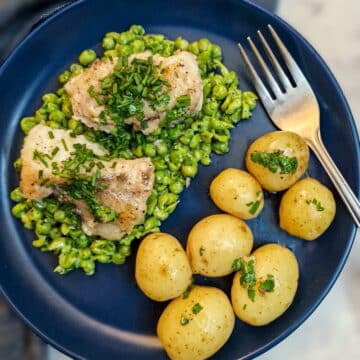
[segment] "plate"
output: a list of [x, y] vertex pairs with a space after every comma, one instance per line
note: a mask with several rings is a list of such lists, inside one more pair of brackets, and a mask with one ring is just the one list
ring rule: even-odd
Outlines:
[[[11, 163], [18, 157], [23, 138], [19, 129], [19, 119], [31, 113], [40, 105], [41, 95], [56, 88], [58, 75], [74, 61], [81, 50], [89, 47], [99, 49], [103, 34], [109, 31], [122, 31], [132, 24], [142, 24], [148, 32], [161, 32], [172, 38], [180, 35], [191, 40], [206, 36], [223, 48], [225, 64], [239, 74], [242, 89], [251, 88], [236, 46], [237, 42], [270, 24], [276, 29], [311, 83], [321, 107], [321, 129], [326, 146], [353, 189], [359, 192], [359, 143], [351, 113], [341, 90], [327, 67], [313, 48], [296, 32], [280, 19], [245, 1], [225, 0], [193, 0], [121, 1], [94, 0], [78, 2], [60, 11], [37, 27], [17, 48], [0, 69], [0, 104], [1, 114], [0, 133], [1, 155], [0, 174], [1, 188], [0, 227], [1, 231], [0, 254], [0, 280], [3, 294], [21, 318], [46, 341], [74, 358], [97, 359], [101, 358], [162, 359], [165, 355], [155, 335], [156, 324], [164, 305], [150, 301], [139, 291], [134, 280], [134, 256], [123, 266], [99, 265], [94, 277], [88, 277], [78, 270], [64, 277], [53, 272], [56, 260], [51, 254], [44, 254], [31, 246], [33, 234], [27, 231], [10, 215], [11, 203], [8, 199], [8, 193], [19, 181]], [[287, 235], [279, 229], [277, 215], [280, 195], [267, 195], [264, 210], [259, 218], [248, 222], [254, 234], [256, 247], [264, 243], [273, 242], [285, 245], [295, 252], [299, 262], [301, 274], [298, 291], [294, 303], [282, 317], [266, 327], [254, 328], [237, 321], [234, 332], [227, 344], [215, 355], [215, 359], [251, 358], [268, 349], [288, 335], [306, 319], [320, 303], [336, 280], [350, 251], [356, 230], [342, 202], [316, 159], [312, 155], [309, 174], [324, 183], [334, 192], [338, 208], [335, 220], [327, 232], [315, 242], [306, 242]], [[218, 211], [209, 199], [208, 190], [211, 179], [225, 167], [242, 167], [246, 148], [256, 137], [275, 129], [259, 103], [251, 120], [242, 121], [234, 130], [229, 155], [214, 156], [211, 167], [201, 167], [198, 175], [181, 197], [181, 202], [176, 211], [163, 225], [162, 230], [173, 234], [185, 244], [187, 232], [199, 219]], [[198, 277], [198, 283], [218, 286], [229, 293], [231, 278], [205, 279]]]

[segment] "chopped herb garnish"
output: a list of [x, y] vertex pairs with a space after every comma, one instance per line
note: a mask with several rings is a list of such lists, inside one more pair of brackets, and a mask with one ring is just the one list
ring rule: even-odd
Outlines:
[[255, 292], [254, 287], [256, 283], [254, 267], [254, 261], [255, 260], [251, 259], [248, 261], [246, 261], [242, 258], [238, 258], [233, 261], [232, 267], [233, 271], [240, 271], [241, 275], [240, 280], [240, 285], [248, 290], [248, 296], [252, 302], [255, 300]]
[[99, 117], [100, 119], [99, 124], [101, 125], [105, 125], [107, 121], [106, 114], [106, 113], [103, 109], [103, 112], [102, 110]]
[[286, 174], [295, 173], [298, 166], [298, 162], [296, 157], [289, 157], [285, 155], [283, 150], [277, 150], [270, 153], [266, 152], [254, 151], [250, 156], [251, 161], [255, 163], [259, 164], [268, 169], [272, 172], [276, 173], [280, 171], [281, 174]]
[[325, 210], [324, 209], [324, 208], [320, 202], [321, 201], [319, 201], [315, 198], [311, 199], [313, 200], [306, 200], [306, 202], [309, 206], [311, 204], [315, 206], [316, 206], [316, 210], [320, 212]]
[[48, 135], [50, 139], [54, 139], [54, 134], [51, 130], [50, 132], [49, 130]]
[[266, 280], [260, 283], [259, 290], [265, 292], [273, 292], [275, 287], [275, 283], [274, 276], [270, 274], [268, 274]]
[[52, 151], [51, 154], [53, 159], [54, 156], [55, 158], [55, 156], [58, 152], [60, 150], [59, 147], [56, 146]]
[[61, 139], [61, 141], [63, 145], [65, 151], [68, 151], [68, 148], [66, 143], [64, 139]]
[[199, 255], [202, 256], [203, 256], [204, 252], [205, 252], [205, 248], [204, 248], [201, 246], [199, 250]]
[[194, 287], [195, 286], [194, 281], [193, 279], [190, 285], [189, 285], [183, 294], [182, 299], [187, 299], [189, 297], [190, 293]]
[[258, 200], [254, 202], [247, 203], [246, 206], [249, 207], [249, 213], [253, 215], [255, 214], [258, 209], [260, 205], [260, 201]]
[[33, 158], [34, 160], [36, 159], [40, 161], [45, 167], [48, 167], [48, 164], [44, 158], [44, 154], [38, 151], [39, 150], [34, 150], [33, 154]]
[[194, 315], [195, 313], [195, 315], [199, 313], [203, 308], [199, 303], [197, 303], [193, 306], [192, 311]]
[[43, 179], [43, 170], [39, 170], [38, 174], [38, 178], [41, 179]]
[[243, 310], [246, 310], [247, 306], [247, 304], [244, 304], [243, 306]]
[[182, 315], [180, 319], [180, 323], [183, 327], [184, 326], [188, 324], [190, 320], [184, 316]]

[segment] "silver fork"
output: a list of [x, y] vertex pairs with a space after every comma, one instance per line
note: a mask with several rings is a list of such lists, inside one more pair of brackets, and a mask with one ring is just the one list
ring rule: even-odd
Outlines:
[[251, 77], [258, 94], [269, 116], [276, 126], [282, 130], [294, 132], [301, 136], [316, 155], [332, 181], [348, 209], [355, 222], [357, 227], [360, 227], [360, 205], [359, 201], [342, 175], [324, 146], [320, 132], [320, 112], [317, 100], [307, 80], [291, 55], [273, 28], [268, 24], [268, 28], [274, 40], [292, 78], [295, 83], [294, 87], [261, 32], [257, 32], [260, 40], [278, 78], [281, 82], [276, 81], [269, 68], [250, 37], [247, 38], [249, 44], [273, 94], [271, 95], [258, 74], [240, 43], [238, 45]]

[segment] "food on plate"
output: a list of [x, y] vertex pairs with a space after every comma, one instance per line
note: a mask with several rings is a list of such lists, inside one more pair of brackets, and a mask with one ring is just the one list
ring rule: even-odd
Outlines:
[[263, 188], [271, 192], [276, 192], [284, 190], [288, 188], [296, 182], [304, 173], [307, 170], [309, 161], [309, 149], [307, 145], [301, 137], [295, 133], [284, 131], [275, 131], [262, 136], [255, 140], [250, 146], [247, 152], [245, 160], [247, 169], [259, 182]]
[[240, 169], [229, 168], [224, 170], [214, 178], [210, 186], [210, 195], [214, 203], [223, 211], [245, 220], [257, 217], [262, 210], [264, 205], [264, 198], [262, 190], [257, 180], [250, 174]]
[[253, 236], [251, 230], [245, 222], [231, 215], [225, 214], [215, 214], [207, 217], [198, 222], [191, 230], [188, 236], [186, 251], [194, 274], [199, 274], [210, 277], [216, 277], [228, 275], [232, 272], [232, 264], [235, 259], [240, 257], [249, 255], [253, 246]]
[[142, 241], [139, 247], [136, 258], [135, 275], [137, 284], [144, 294], [153, 300], [158, 301], [166, 301], [182, 295], [192, 281], [192, 271], [186, 253], [177, 239], [169, 234], [163, 233], [154, 233], [146, 236]]
[[290, 234], [306, 240], [314, 240], [324, 233], [331, 224], [334, 219], [336, 211], [336, 204], [332, 192], [325, 186], [315, 179], [311, 178], [306, 178], [299, 181], [291, 187], [283, 196], [281, 200], [279, 212], [280, 224], [281, 228]]
[[277, 244], [268, 244], [257, 248], [249, 258], [240, 258], [234, 261], [233, 266], [234, 270], [238, 271], [234, 277], [231, 292], [231, 297], [233, 308], [239, 319], [251, 325], [258, 326], [266, 325], [273, 321], [284, 313], [292, 303], [298, 287], [299, 270], [297, 261], [295, 256], [289, 249]]
[[[114, 101], [114, 94], [118, 94], [118, 89], [114, 92], [110, 85], [104, 93], [104, 83], [118, 84], [121, 88], [127, 73], [131, 75], [137, 74], [142, 84], [144, 78], [148, 76], [152, 91], [145, 95], [142, 87], [132, 100], [134, 106], [142, 107], [143, 115], [142, 120], [133, 115], [123, 121], [134, 125], [136, 129], [148, 134], [159, 128], [161, 121], [165, 119], [167, 112], [177, 106], [179, 97], [188, 101], [185, 111], [190, 114], [196, 114], [201, 110], [203, 99], [203, 88], [196, 56], [188, 51], [178, 51], [174, 55], [165, 57], [158, 55], [154, 55], [149, 51], [131, 55], [127, 63], [117, 68], [118, 58], [95, 60], [89, 68], [74, 77], [65, 84], [65, 89], [69, 95], [75, 118], [83, 122], [88, 126], [103, 131], [109, 132], [116, 126], [116, 122], [107, 114], [102, 118], [100, 114], [107, 109], [103, 104], [113, 107], [120, 105]], [[123, 88], [124, 98], [130, 86]], [[99, 97], [92, 97], [92, 92], [98, 93]], [[87, 91], [90, 86], [93, 92]], [[158, 97], [151, 100], [154, 94]], [[99, 106], [98, 98], [102, 100]], [[154, 91], [155, 87], [160, 88]], [[149, 67], [147, 62], [151, 62]]]
[[157, 334], [169, 357], [174, 360], [189, 359], [194, 360], [206, 359], [215, 353], [223, 346], [230, 336], [234, 327], [235, 318], [231, 304], [228, 298], [222, 290], [213, 287], [199, 286], [195, 286], [192, 290], [172, 301], [164, 310], [158, 322], [157, 329]]
[[53, 194], [67, 202], [73, 203], [76, 207], [76, 212], [82, 217], [82, 227], [86, 235], [97, 235], [110, 240], [117, 240], [130, 233], [135, 226], [144, 220], [147, 200], [151, 194], [154, 183], [154, 166], [149, 158], [141, 158], [130, 160], [119, 158], [115, 158], [110, 161], [102, 160], [107, 152], [98, 144], [92, 143], [82, 135], [75, 138], [70, 136], [70, 130], [54, 129], [40, 124], [32, 128], [25, 140], [21, 153], [22, 167], [20, 177], [20, 189], [23, 196], [28, 199], [39, 200]]
[[[104, 53], [98, 58], [94, 50], [88, 49], [80, 52], [79, 63], [73, 64], [59, 76], [60, 88], [43, 96], [43, 103], [34, 115], [23, 118], [20, 123], [30, 153], [19, 158], [14, 165], [19, 172], [23, 165], [25, 173], [30, 169], [33, 183], [24, 175], [21, 188], [14, 189], [10, 196], [15, 203], [12, 214], [20, 219], [26, 229], [35, 230], [36, 236], [33, 245], [43, 251], [52, 251], [58, 258], [57, 273], [64, 274], [81, 267], [88, 275], [94, 274], [96, 262], [122, 264], [130, 254], [132, 241], [158, 231], [161, 223], [174, 211], [179, 202], [179, 196], [197, 173], [199, 164], [211, 165], [211, 153], [224, 154], [229, 151], [230, 131], [239, 120], [249, 118], [257, 98], [252, 92], [242, 92], [238, 87], [238, 79], [234, 71], [230, 71], [223, 65], [221, 48], [204, 38], [190, 43], [180, 37], [173, 41], [160, 34], [146, 34], [141, 26], [133, 24], [128, 31], [107, 33], [102, 42]], [[95, 166], [86, 176], [95, 176], [91, 187], [103, 184], [103, 177], [113, 176], [106, 189], [87, 199], [77, 199], [63, 193], [64, 188], [75, 190], [82, 185], [77, 176], [63, 177], [53, 171], [50, 157], [45, 160], [49, 167], [41, 168], [38, 155], [34, 160], [31, 140], [39, 126], [50, 127], [56, 139], [50, 139], [47, 133], [42, 138], [43, 143], [37, 150], [44, 153], [47, 144], [59, 149], [57, 155], [46, 154], [55, 159], [65, 154], [63, 143], [55, 145], [60, 133], [67, 145], [85, 146], [96, 153], [101, 168], [96, 176]], [[138, 182], [140, 174], [146, 174], [145, 167], [150, 167], [150, 160], [154, 171], [150, 178], [146, 175], [143, 182]], [[121, 212], [127, 223], [120, 222], [117, 215]], [[48, 177], [47, 186], [41, 185], [44, 175]], [[129, 186], [123, 186], [126, 179], [130, 179]], [[75, 197], [80, 195], [72, 190]]]

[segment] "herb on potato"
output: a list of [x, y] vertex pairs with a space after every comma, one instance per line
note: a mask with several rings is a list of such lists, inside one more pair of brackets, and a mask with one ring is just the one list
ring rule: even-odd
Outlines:
[[268, 169], [273, 173], [276, 173], [280, 171], [281, 174], [286, 174], [295, 173], [298, 166], [298, 162], [296, 157], [289, 157], [285, 155], [283, 150], [277, 150], [271, 153], [255, 151], [250, 155], [250, 159], [255, 163], [259, 164]]

